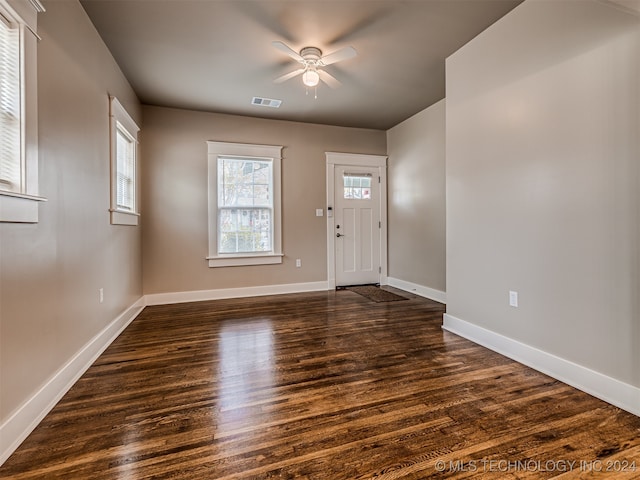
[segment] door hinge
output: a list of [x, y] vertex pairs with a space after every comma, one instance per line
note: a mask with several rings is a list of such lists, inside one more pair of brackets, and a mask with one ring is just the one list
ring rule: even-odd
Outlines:
[[381, 178], [382, 177], [378, 176], [378, 182], [381, 183]]
[[381, 221], [379, 221], [379, 228], [381, 228]]
[[381, 266], [379, 266], [379, 274], [381, 274]]

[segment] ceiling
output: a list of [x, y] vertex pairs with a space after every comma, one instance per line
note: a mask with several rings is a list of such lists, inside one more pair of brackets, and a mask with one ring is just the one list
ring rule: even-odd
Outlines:
[[[386, 130], [445, 97], [445, 58], [519, 4], [522, 0], [81, 0], [81, 3], [143, 104], [315, 123]], [[349, 45], [357, 50], [357, 57], [324, 67], [342, 84], [334, 89], [321, 82], [316, 92], [304, 86], [299, 76], [280, 84], [273, 83], [275, 78], [297, 69], [301, 65], [271, 45], [273, 41], [282, 41], [297, 51], [306, 46], [319, 47], [325, 55]], [[251, 105], [254, 96], [283, 100], [279, 109]]]

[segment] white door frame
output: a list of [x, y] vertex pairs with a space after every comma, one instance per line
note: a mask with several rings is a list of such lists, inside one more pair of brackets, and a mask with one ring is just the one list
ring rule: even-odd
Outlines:
[[380, 268], [379, 282], [382, 286], [387, 284], [387, 160], [388, 156], [380, 155], [356, 154], [332, 152], [326, 152], [327, 217], [327, 257], [328, 289], [335, 289], [336, 285], [335, 262], [335, 220], [334, 216], [335, 174], [335, 165], [377, 167], [380, 178], [380, 214], [381, 218], [380, 241]]

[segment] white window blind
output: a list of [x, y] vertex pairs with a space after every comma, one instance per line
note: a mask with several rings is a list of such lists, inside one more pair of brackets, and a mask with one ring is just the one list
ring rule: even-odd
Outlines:
[[22, 183], [21, 178], [22, 173], [21, 142], [21, 106], [20, 83], [20, 61], [19, 30], [0, 14], [0, 190], [20, 192]]
[[39, 0], [0, 0], [0, 222], [19, 223], [37, 223], [39, 216], [38, 204], [47, 200], [39, 192], [38, 117], [37, 84], [37, 17], [44, 9]]
[[117, 154], [116, 203], [118, 209], [134, 212], [135, 208], [135, 150], [135, 140], [118, 122], [117, 127]]

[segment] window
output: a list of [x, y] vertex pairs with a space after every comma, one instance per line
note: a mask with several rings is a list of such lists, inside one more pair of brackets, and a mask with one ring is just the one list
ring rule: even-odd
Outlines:
[[0, 221], [34, 223], [38, 221], [38, 203], [47, 199], [38, 196], [37, 99], [37, 58], [37, 13], [44, 10], [37, 0], [0, 0]]
[[21, 187], [21, 106], [19, 37], [18, 30], [3, 17], [0, 17], [0, 140], [2, 147], [0, 151], [0, 188], [12, 192], [21, 192]]
[[117, 143], [116, 149], [117, 153], [116, 184], [116, 209], [124, 211], [131, 212], [135, 211], [135, 179], [136, 151], [135, 145], [136, 141], [118, 122], [116, 129]]
[[282, 263], [281, 238], [281, 215], [280, 184], [281, 146], [271, 146], [217, 142], [208, 142], [209, 192], [209, 254], [207, 258], [211, 267], [269, 264]]
[[110, 107], [111, 157], [111, 223], [122, 225], [138, 225], [139, 214], [137, 208], [137, 141], [138, 127], [115, 97], [110, 97]]
[[355, 173], [345, 173], [343, 177], [344, 185], [344, 199], [358, 199], [371, 200], [371, 184], [372, 178], [371, 174]]
[[272, 252], [273, 222], [273, 175], [272, 160], [257, 160], [249, 158], [232, 158], [218, 157], [218, 175], [217, 179], [218, 187], [218, 254]]

